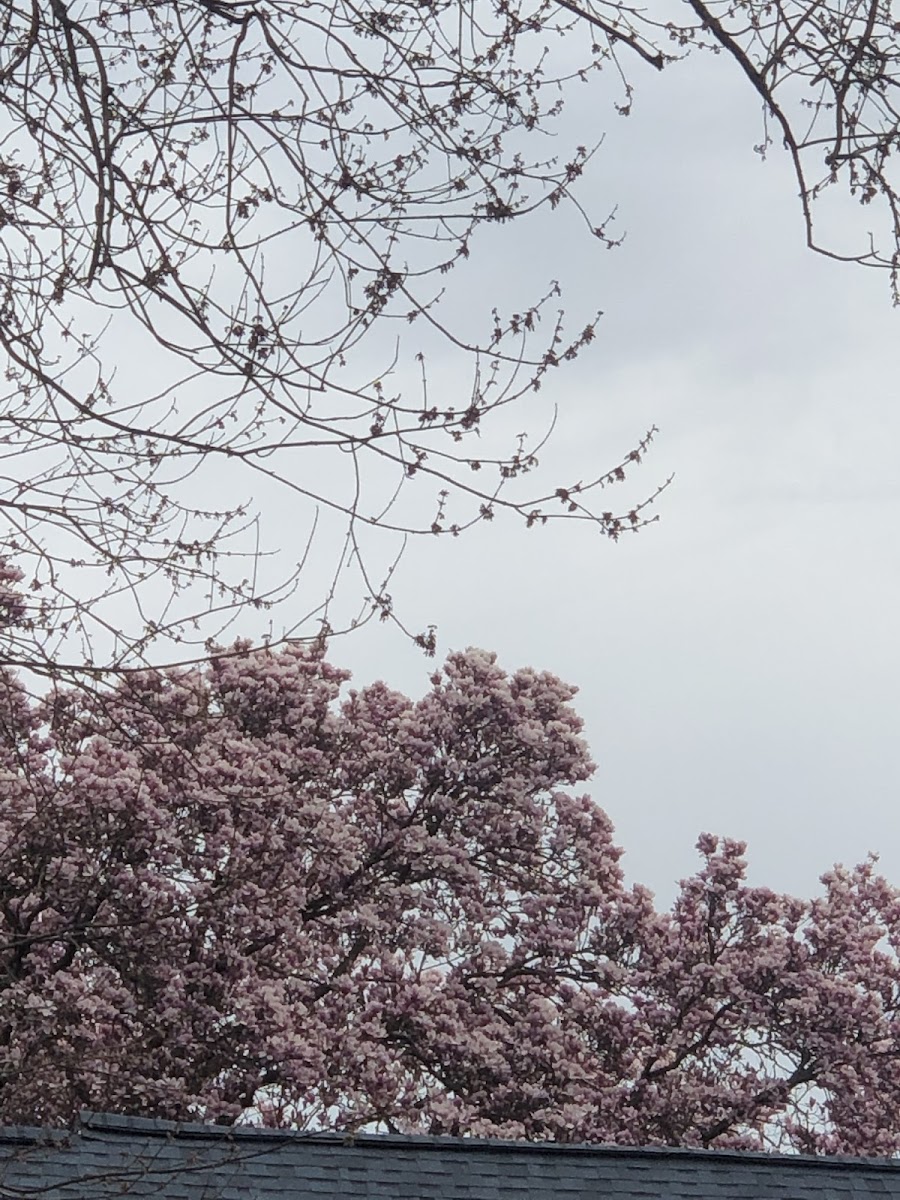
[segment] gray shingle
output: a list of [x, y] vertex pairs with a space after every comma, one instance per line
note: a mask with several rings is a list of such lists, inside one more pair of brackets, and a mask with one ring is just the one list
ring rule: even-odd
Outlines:
[[900, 1161], [771, 1155], [729, 1152], [533, 1144], [464, 1139], [361, 1135], [351, 1138], [335, 1135], [223, 1128], [85, 1113], [78, 1128], [71, 1133], [19, 1127], [0, 1129], [0, 1200], [112, 1200], [118, 1196], [142, 1200], [481, 1200], [880, 1200], [900, 1197]]

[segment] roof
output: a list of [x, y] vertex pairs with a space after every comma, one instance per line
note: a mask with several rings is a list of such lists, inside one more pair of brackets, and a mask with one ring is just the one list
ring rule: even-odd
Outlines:
[[385, 1135], [343, 1135], [219, 1127], [85, 1113], [75, 1131], [60, 1131], [20, 1127], [0, 1129], [0, 1197], [17, 1196], [27, 1200], [110, 1200], [114, 1197], [166, 1200], [551, 1200], [868, 1200], [900, 1196], [900, 1162], [891, 1160], [818, 1157], [681, 1149], [570, 1145]]

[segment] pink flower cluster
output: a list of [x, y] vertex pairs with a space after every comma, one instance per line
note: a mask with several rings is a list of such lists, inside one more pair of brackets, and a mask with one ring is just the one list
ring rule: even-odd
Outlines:
[[452, 654], [422, 700], [413, 701], [381, 684], [343, 694], [348, 676], [299, 646], [272, 652], [239, 645], [199, 670], [136, 673], [104, 697], [57, 693], [39, 706], [6, 674], [0, 696], [0, 1121], [65, 1122], [81, 1107], [176, 1117], [561, 1139], [889, 1153], [900, 1152], [900, 1045], [898, 1039], [900, 895], [866, 865], [825, 875], [823, 895], [809, 903], [746, 885], [741, 845], [703, 836], [700, 872], [684, 882], [671, 912], [658, 912], [648, 891], [625, 886], [609, 820], [592, 800], [572, 790], [593, 773], [569, 687], [551, 675], [525, 670], [507, 675], [489, 653]]

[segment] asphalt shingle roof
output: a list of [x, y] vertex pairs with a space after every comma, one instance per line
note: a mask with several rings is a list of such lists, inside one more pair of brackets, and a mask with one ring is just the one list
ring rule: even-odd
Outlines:
[[87, 1113], [74, 1132], [21, 1128], [0, 1129], [0, 1197], [24, 1200], [108, 1200], [125, 1196], [140, 1200], [426, 1200], [873, 1200], [900, 1196], [900, 1161], [772, 1155], [729, 1152], [516, 1143], [468, 1139], [359, 1135], [355, 1137], [221, 1128]]

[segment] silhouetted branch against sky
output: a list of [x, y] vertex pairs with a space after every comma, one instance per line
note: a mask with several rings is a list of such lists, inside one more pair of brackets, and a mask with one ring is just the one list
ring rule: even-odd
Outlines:
[[[656, 426], [635, 427], [625, 444], [547, 470], [545, 449], [565, 408], [564, 367], [595, 341], [600, 303], [586, 286], [572, 311], [551, 273], [510, 295], [495, 267], [522, 227], [559, 240], [558, 259], [615, 246], [617, 230], [585, 184], [602, 143], [602, 117], [588, 142], [575, 139], [565, 104], [587, 82], [599, 112], [628, 111], [643, 78], [704, 50], [727, 55], [762, 105], [759, 151], [788, 149], [809, 244], [825, 254], [887, 270], [895, 293], [899, 223], [889, 157], [897, 136], [897, 33], [884, 4], [699, 3], [643, 8], [552, 0], [364, 4], [194, 0], [188, 4], [11, 0], [0, 17], [0, 287], [0, 339], [4, 357], [0, 553], [23, 571], [29, 612], [3, 653], [8, 665], [84, 679], [158, 660], [191, 661], [247, 611], [263, 611], [268, 640], [319, 637], [377, 619], [396, 622], [427, 653], [436, 647], [428, 611], [407, 613], [394, 594], [394, 566], [411, 540], [460, 537], [476, 527], [580, 522], [612, 540], [654, 521], [667, 476], [641, 476], [629, 499], [619, 487], [645, 457]], [[819, 236], [816, 204], [833, 183], [878, 208], [881, 235], [858, 246]]]

